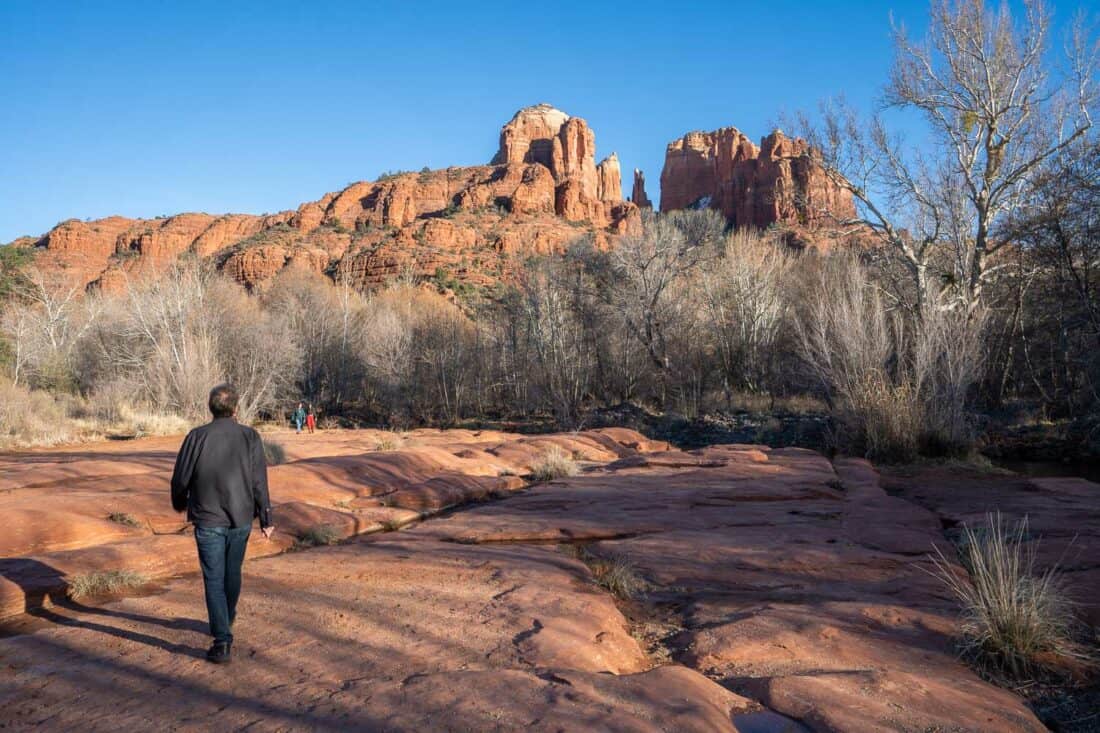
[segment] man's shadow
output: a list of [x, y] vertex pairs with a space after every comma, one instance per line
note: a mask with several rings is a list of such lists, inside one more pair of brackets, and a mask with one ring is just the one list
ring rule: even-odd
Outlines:
[[[24, 596], [24, 614], [59, 625], [87, 629], [130, 641], [145, 644], [174, 653], [199, 658], [205, 655], [204, 650], [166, 641], [151, 635], [89, 620], [82, 616], [93, 616], [122, 619], [171, 629], [207, 633], [207, 624], [191, 619], [164, 619], [145, 615], [86, 605], [68, 597], [66, 590], [68, 585], [64, 574], [46, 563], [29, 558], [1, 558], [0, 563], [0, 576], [20, 587]], [[66, 615], [61, 611], [69, 611], [74, 615]]]

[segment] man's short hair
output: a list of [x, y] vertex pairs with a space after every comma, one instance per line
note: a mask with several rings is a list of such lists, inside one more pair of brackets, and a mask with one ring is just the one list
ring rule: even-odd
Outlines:
[[231, 385], [227, 383], [215, 386], [211, 391], [209, 396], [208, 405], [211, 412], [215, 418], [230, 417], [234, 415], [238, 406], [239, 396], [237, 390]]

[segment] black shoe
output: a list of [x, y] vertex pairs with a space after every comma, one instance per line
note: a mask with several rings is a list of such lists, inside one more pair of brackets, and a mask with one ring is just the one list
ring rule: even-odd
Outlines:
[[222, 642], [215, 642], [208, 651], [205, 658], [210, 662], [217, 664], [228, 664], [231, 660], [231, 647], [230, 643]]

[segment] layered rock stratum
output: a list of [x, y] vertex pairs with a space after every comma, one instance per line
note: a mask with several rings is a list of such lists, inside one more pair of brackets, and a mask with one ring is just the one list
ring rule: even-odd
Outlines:
[[855, 218], [856, 212], [851, 193], [828, 177], [804, 139], [788, 137], [778, 129], [765, 137], [758, 146], [737, 128], [728, 127], [710, 132], [691, 132], [668, 144], [661, 179], [661, 211], [692, 208], [711, 208], [720, 211], [734, 226], [764, 229], [778, 225], [793, 233], [801, 244], [825, 242], [830, 237], [813, 235], [833, 234], [845, 221]]
[[[1100, 486], [1073, 479], [1021, 479], [942, 472], [883, 481], [866, 460], [826, 458], [809, 450], [732, 444], [682, 452], [628, 430], [614, 428], [531, 437], [493, 431], [327, 431], [311, 436], [278, 432], [290, 462], [269, 469], [278, 530], [270, 543], [256, 535], [250, 544], [232, 668], [216, 669], [204, 662], [205, 616], [193, 539], [182, 518], [169, 509], [167, 483], [178, 437], [0, 454], [0, 508], [7, 528], [0, 540], [0, 610], [7, 634], [0, 641], [0, 725], [6, 729], [104, 730], [673, 731], [1043, 731], [1043, 725], [1014, 693], [988, 684], [958, 659], [953, 644], [958, 609], [930, 570], [932, 547], [950, 551], [944, 525], [981, 518], [996, 494], [1010, 519], [1027, 512], [1054, 536], [1039, 558], [1044, 566], [1075, 547], [1070, 582], [1089, 613], [1096, 612], [1097, 527], [1090, 504]], [[64, 589], [77, 575], [113, 570], [139, 571], [157, 581], [135, 596], [112, 599], [69, 600]], [[522, 477], [551, 446], [573, 455], [585, 470], [574, 477], [533, 484]], [[599, 562], [636, 576], [642, 592], [632, 598], [612, 596]], [[336, 546], [293, 551], [298, 538], [322, 524], [345, 542]], [[124, 511], [133, 523], [109, 519]]]
[[[527, 256], [559, 253], [580, 236], [592, 236], [598, 246], [613, 246], [616, 236], [639, 229], [640, 210], [652, 206], [641, 170], [634, 170], [631, 200], [623, 200], [621, 163], [614, 152], [597, 163], [595, 134], [585, 121], [544, 103], [519, 110], [501, 129], [498, 151], [488, 165], [405, 172], [356, 183], [290, 210], [268, 215], [187, 213], [145, 220], [114, 216], [91, 221], [66, 220], [39, 238], [23, 237], [11, 244], [35, 249], [37, 266], [88, 286], [114, 291], [132, 279], [159, 272], [186, 254], [211, 261], [247, 288], [261, 290], [286, 268], [299, 268], [346, 280], [364, 290], [404, 274], [484, 286], [516, 276]], [[825, 247], [838, 238], [836, 224], [855, 215], [851, 195], [828, 179], [804, 142], [773, 131], [758, 146], [732, 126], [708, 133], [694, 131], [669, 144], [661, 177], [661, 211], [707, 206], [719, 210], [734, 226], [763, 228], [782, 225], [790, 243]]]
[[499, 150], [489, 165], [401, 173], [370, 182], [359, 182], [288, 211], [267, 215], [187, 213], [149, 220], [115, 216], [92, 221], [66, 220], [37, 240], [23, 238], [18, 244], [36, 248], [38, 266], [67, 275], [82, 284], [111, 289], [132, 278], [159, 271], [185, 254], [212, 259], [226, 272], [249, 288], [262, 289], [285, 268], [298, 267], [349, 280], [363, 289], [404, 273], [428, 278], [442, 271], [450, 278], [479, 285], [496, 281], [523, 256], [558, 252], [583, 233], [591, 233], [601, 245], [638, 224], [638, 208], [622, 198], [620, 165], [615, 153], [596, 163], [594, 134], [585, 121], [542, 103], [519, 111], [501, 130]]

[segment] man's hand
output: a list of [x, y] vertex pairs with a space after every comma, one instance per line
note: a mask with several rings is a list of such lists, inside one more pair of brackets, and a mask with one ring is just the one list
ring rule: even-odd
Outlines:
[[275, 531], [275, 527], [273, 526], [265, 527], [260, 529], [265, 538], [270, 540], [273, 535]]

